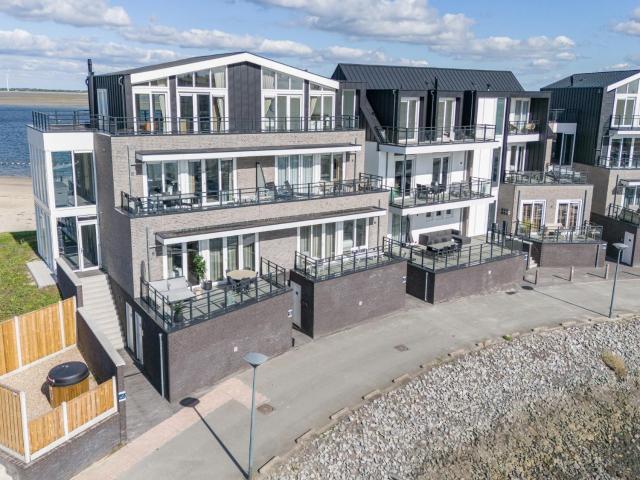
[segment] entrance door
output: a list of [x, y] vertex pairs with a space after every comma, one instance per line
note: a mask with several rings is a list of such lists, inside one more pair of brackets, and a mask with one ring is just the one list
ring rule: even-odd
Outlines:
[[301, 286], [295, 282], [291, 282], [291, 284], [293, 295], [293, 323], [299, 328], [301, 328]]
[[134, 350], [134, 332], [133, 315], [133, 311], [131, 306], [127, 302], [125, 306], [126, 314], [126, 333], [127, 347], [132, 353]]
[[623, 250], [621, 257], [621, 261], [627, 265], [631, 265], [633, 254], [633, 249], [634, 245], [635, 235], [629, 232], [625, 232], [624, 239], [624, 244], [628, 247]]
[[87, 222], [78, 222], [80, 232], [79, 253], [79, 264], [80, 270], [86, 270], [97, 269], [99, 266], [99, 254], [98, 247], [97, 224], [96, 220], [92, 220]]
[[194, 273], [194, 261], [196, 257], [200, 254], [199, 249], [199, 241], [193, 242], [187, 242], [187, 261], [188, 269], [187, 267], [188, 276], [188, 280], [191, 285], [198, 285], [198, 280]]
[[135, 311], [135, 328], [136, 332], [135, 337], [135, 343], [136, 347], [135, 352], [136, 358], [140, 364], [144, 364], [143, 349], [143, 337], [142, 320], [140, 315]]

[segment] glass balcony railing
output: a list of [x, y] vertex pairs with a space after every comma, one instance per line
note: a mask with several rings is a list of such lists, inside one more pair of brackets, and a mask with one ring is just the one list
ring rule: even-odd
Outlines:
[[640, 115], [612, 115], [610, 118], [610, 128], [615, 129], [640, 129]]
[[640, 226], [640, 209], [634, 209], [628, 208], [618, 205], [610, 204], [608, 207], [607, 216], [628, 223], [638, 226]]
[[598, 225], [588, 224], [571, 228], [546, 226], [538, 226], [525, 222], [516, 222], [512, 234], [517, 237], [527, 240], [549, 243], [585, 243], [598, 242], [602, 240], [603, 227]]
[[332, 131], [349, 131], [359, 129], [359, 118], [355, 116], [320, 116], [300, 117], [263, 117], [252, 119], [238, 119], [226, 117], [123, 117], [92, 115], [87, 111], [45, 113], [41, 112], [32, 112], [32, 126], [42, 132], [94, 130], [115, 136], [148, 135], [232, 134], [251, 133], [315, 132]]
[[577, 123], [577, 111], [572, 109], [550, 109], [549, 112], [548, 119], [549, 123]]
[[404, 191], [398, 188], [391, 189], [390, 205], [401, 208], [410, 208], [420, 206], [448, 203], [480, 198], [486, 198], [491, 196], [491, 181], [486, 179], [476, 178], [475, 177], [466, 181], [458, 182], [445, 185], [422, 185], [418, 184], [414, 189]]
[[355, 249], [353, 252], [325, 258], [314, 258], [299, 252], [295, 252], [295, 259], [294, 270], [315, 281], [325, 280], [377, 267], [394, 261], [394, 259], [386, 254], [382, 247], [375, 247], [371, 248]]
[[148, 216], [175, 213], [186, 213], [194, 211], [213, 210], [246, 206], [320, 199], [380, 192], [388, 190], [382, 185], [382, 177], [360, 173], [359, 179], [330, 182], [321, 182], [298, 184], [290, 184], [286, 182], [281, 186], [270, 185], [260, 188], [248, 188], [200, 193], [177, 193], [167, 194], [161, 193], [144, 197], [131, 195], [125, 192], [121, 192], [121, 208], [134, 216]]
[[528, 120], [526, 121], [509, 121], [508, 126], [508, 131], [509, 135], [527, 135], [540, 133], [540, 123], [536, 120]]
[[409, 128], [399, 127], [380, 127], [377, 129], [381, 143], [393, 145], [410, 146], [438, 145], [443, 144], [474, 143], [491, 142], [495, 141], [496, 130], [494, 125], [474, 125], [470, 126], [440, 127]]
[[505, 172], [503, 183], [516, 184], [587, 184], [587, 176], [583, 173], [565, 169], [556, 169], [549, 171], [535, 171], [513, 172]]
[[595, 165], [600, 167], [612, 169], [640, 169], [640, 155], [616, 155], [614, 156], [601, 156], [597, 157]]

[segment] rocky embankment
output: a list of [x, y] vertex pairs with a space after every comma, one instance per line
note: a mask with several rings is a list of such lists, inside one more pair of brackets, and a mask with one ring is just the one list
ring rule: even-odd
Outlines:
[[434, 368], [405, 385], [382, 396], [340, 420], [334, 427], [307, 443], [266, 476], [271, 480], [306, 479], [384, 480], [471, 479], [613, 478], [640, 479], [640, 316], [619, 321], [556, 330], [524, 336], [474, 352]]

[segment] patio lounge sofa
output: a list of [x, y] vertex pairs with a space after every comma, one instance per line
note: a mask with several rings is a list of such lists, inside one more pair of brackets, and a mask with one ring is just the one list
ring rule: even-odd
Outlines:
[[173, 303], [189, 299], [196, 295], [191, 290], [188, 281], [183, 277], [174, 277], [176, 278], [166, 279], [150, 282], [150, 286], [154, 288], [167, 299], [168, 303]]
[[460, 234], [459, 230], [453, 229], [446, 229], [438, 231], [420, 234], [418, 243], [424, 246], [428, 246], [432, 244], [447, 242], [453, 240], [460, 246], [470, 244], [471, 240], [470, 237], [467, 237]]

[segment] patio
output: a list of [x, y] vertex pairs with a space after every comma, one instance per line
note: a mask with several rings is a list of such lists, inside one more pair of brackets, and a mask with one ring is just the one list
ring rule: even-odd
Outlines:
[[394, 261], [393, 257], [387, 255], [382, 247], [375, 247], [371, 248], [365, 248], [351, 253], [326, 258], [316, 259], [296, 251], [294, 269], [298, 272], [315, 281], [324, 280], [374, 268]]
[[462, 182], [458, 182], [447, 185], [422, 185], [418, 184], [416, 188], [408, 191], [403, 191], [399, 189], [393, 189], [391, 192], [390, 205], [402, 208], [437, 204], [461, 201], [479, 198], [491, 197], [491, 181], [486, 179], [476, 178], [474, 177]]

